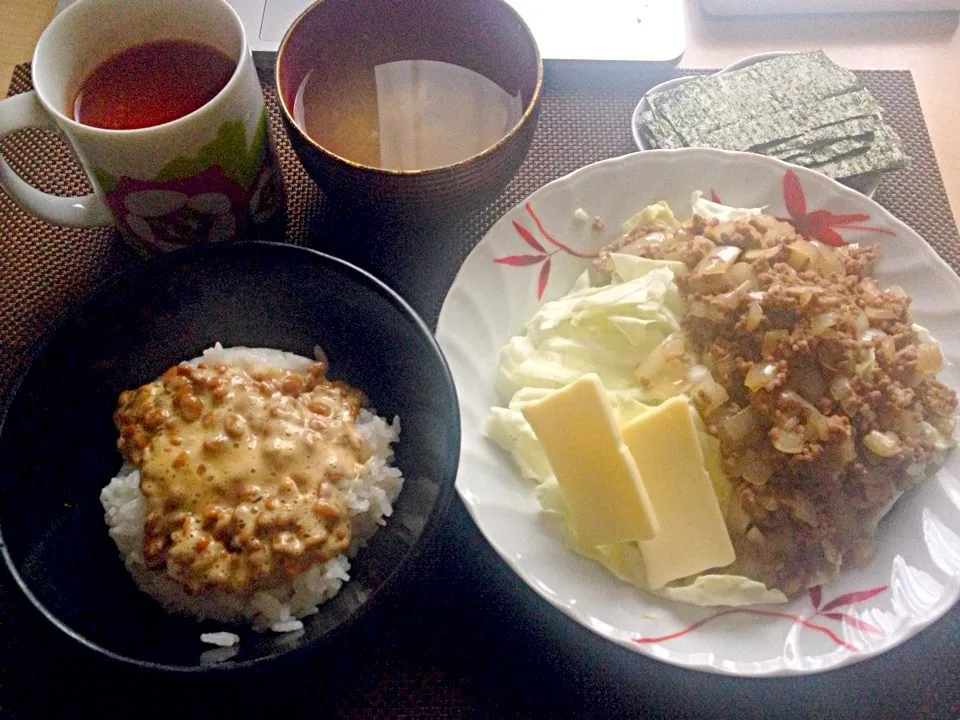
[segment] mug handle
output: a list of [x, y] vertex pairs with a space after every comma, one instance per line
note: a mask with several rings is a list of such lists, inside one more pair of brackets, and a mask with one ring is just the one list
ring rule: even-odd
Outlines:
[[[114, 219], [107, 205], [95, 194], [72, 197], [61, 197], [42, 192], [28, 184], [16, 174], [0, 156], [0, 186], [26, 211], [54, 224], [75, 227], [93, 227], [114, 225]], [[35, 128], [52, 130], [60, 133], [59, 128], [43, 107], [34, 91], [28, 91], [0, 101], [0, 138], [20, 129]]]

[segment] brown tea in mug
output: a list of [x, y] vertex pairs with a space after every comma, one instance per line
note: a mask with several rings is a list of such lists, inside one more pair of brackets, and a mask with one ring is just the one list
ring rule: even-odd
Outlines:
[[392, 170], [420, 170], [439, 167], [467, 159], [494, 145], [516, 125], [523, 113], [523, 103], [518, 92], [514, 95], [481, 74], [457, 65], [433, 60], [406, 60], [375, 65], [355, 56], [339, 68], [318, 67], [307, 73], [295, 97], [293, 112], [295, 121], [306, 134], [328, 151], [358, 164]]
[[70, 104], [73, 118], [81, 124], [105, 129], [124, 130], [151, 127], [178, 119], [200, 108], [212, 99], [225, 87], [236, 67], [236, 63], [219, 50], [204, 44], [179, 40], [165, 40], [142, 44], [123, 51], [98, 65], [86, 79]]

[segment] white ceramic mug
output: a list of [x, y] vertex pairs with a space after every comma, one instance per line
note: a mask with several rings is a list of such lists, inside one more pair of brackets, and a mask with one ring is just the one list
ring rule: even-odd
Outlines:
[[[55, 224], [70, 226], [114, 225], [137, 247], [151, 252], [174, 249], [190, 243], [230, 239], [273, 217], [281, 201], [279, 178], [268, 137], [264, 98], [240, 19], [225, 0], [80, 0], [56, 17], [38, 41], [31, 65], [35, 90], [0, 101], [0, 137], [29, 126], [54, 130], [66, 139], [95, 191], [83, 197], [64, 198], [47, 194], [25, 183], [0, 157], [0, 186], [26, 210]], [[82, 83], [100, 63], [131, 47], [160, 40], [182, 40], [203, 43], [224, 53], [237, 64], [226, 86], [204, 106], [176, 120], [143, 129], [113, 130], [82, 125], [74, 120], [70, 109]]]

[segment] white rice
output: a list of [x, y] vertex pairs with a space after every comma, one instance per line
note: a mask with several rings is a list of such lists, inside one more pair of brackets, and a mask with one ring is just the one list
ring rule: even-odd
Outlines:
[[[334, 596], [349, 578], [350, 560], [392, 513], [392, 505], [402, 489], [403, 481], [401, 471], [391, 465], [393, 458], [391, 444], [397, 441], [400, 431], [399, 417], [390, 423], [368, 410], [360, 410], [356, 427], [375, 451], [358, 476], [342, 480], [339, 486], [350, 509], [353, 530], [351, 544], [347, 551], [325, 562], [317, 563], [289, 581], [244, 597], [217, 590], [190, 596], [164, 569], [152, 570], [146, 567], [142, 553], [147, 504], [139, 486], [140, 472], [127, 462], [101, 492], [100, 499], [105, 511], [105, 520], [127, 568], [140, 588], [158, 601], [170, 612], [193, 616], [199, 620], [215, 620], [234, 623], [250, 623], [259, 631], [291, 632], [303, 628], [299, 619], [317, 612], [317, 607]], [[188, 361], [191, 366], [199, 363], [241, 365], [251, 362], [302, 371], [312, 360], [273, 349], [236, 347], [223, 349], [218, 342], [215, 347], [204, 351], [202, 357]], [[207, 642], [227, 640], [215, 632]]]
[[273, 631], [279, 633], [293, 632], [303, 628], [303, 623], [297, 619], [291, 619], [284, 621], [275, 623], [269, 628]]
[[228, 632], [214, 632], [210, 633], [204, 633], [200, 635], [201, 642], [221, 647], [230, 647], [238, 643], [240, 639], [238, 635]]

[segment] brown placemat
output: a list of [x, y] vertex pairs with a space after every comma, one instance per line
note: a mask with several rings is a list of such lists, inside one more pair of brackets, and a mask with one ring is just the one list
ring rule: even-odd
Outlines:
[[[528, 592], [500, 567], [460, 508], [455, 510], [440, 585], [460, 585], [436, 597], [415, 595], [401, 615], [423, 602], [438, 615], [435, 625], [416, 624], [384, 644], [365, 681], [339, 695], [338, 716], [455, 718], [513, 714], [518, 706], [537, 717], [549, 706], [553, 716], [611, 717], [610, 708], [583, 706], [583, 696], [602, 680], [543, 640], [550, 662], [506, 690], [496, 667], [502, 664], [516, 674], [538, 665], [543, 633], [582, 644], [597, 655], [602, 644], [564, 619], [545, 616], [542, 608], [525, 611], [502, 593]], [[406, 296], [432, 326], [446, 291], [464, 257], [498, 217], [541, 185], [591, 162], [634, 151], [629, 124], [634, 106], [643, 90], [668, 77], [662, 70], [639, 69], [635, 66], [553, 64], [548, 71], [541, 118], [531, 152], [516, 177], [493, 204], [448, 226], [391, 244], [369, 237], [354, 237], [338, 223], [337, 209], [329, 206], [296, 160], [278, 117], [276, 96], [270, 85], [269, 58], [258, 58], [287, 195], [286, 241], [337, 252], [380, 275]], [[43, 330], [62, 316], [66, 307], [111, 273], [136, 260], [112, 231], [55, 228], [27, 215], [0, 192], [0, 393], [16, 362]], [[960, 244], [910, 74], [905, 71], [870, 71], [858, 73], [886, 110], [888, 120], [900, 134], [915, 162], [886, 180], [874, 198], [919, 232], [954, 269], [960, 269]], [[27, 130], [0, 142], [5, 159], [28, 181], [49, 192], [73, 196], [88, 191], [85, 179], [60, 140], [48, 133]], [[38, 682], [16, 666], [22, 653], [28, 653], [24, 627], [38, 628], [36, 618], [27, 618], [10, 582], [3, 581], [0, 586], [0, 705], [21, 706], [19, 715], [35, 715], [49, 698], [38, 698]], [[647, 677], [618, 697], [655, 687], [615, 715], [692, 717], [675, 698], [659, 709], [642, 709], [656, 695], [682, 683], [700, 683], [700, 694], [720, 693], [713, 707], [724, 708], [728, 693], [740, 692], [743, 703], [753, 694], [748, 685], [731, 685], [631, 658], [628, 673], [653, 664], [667, 683], [658, 687]], [[960, 697], [955, 686], [947, 684], [910, 691], [922, 699], [916, 715], [928, 718], [960, 716]], [[20, 65], [14, 74], [10, 94], [30, 89], [29, 69]], [[793, 707], [797, 717], [814, 716], [812, 706], [790, 700], [780, 711]], [[835, 684], [819, 686], [809, 683], [805, 702], [814, 702]], [[492, 638], [490, 628], [506, 629], [518, 639]], [[944, 648], [941, 662], [958, 664], [957, 653]], [[420, 260], [423, 243], [432, 243], [429, 266]], [[572, 688], [536, 686], [543, 678], [548, 683], [577, 682]], [[859, 666], [880, 674], [883, 659]], [[477, 611], [494, 618], [485, 624], [468, 614]], [[954, 611], [944, 632], [948, 638], [958, 619]], [[707, 712], [712, 716], [733, 712], [729, 708]], [[492, 672], [486, 681], [476, 680], [477, 673]], [[733, 716], [751, 716], [744, 705]], [[842, 716], [831, 703], [828, 717]], [[615, 688], [596, 690], [603, 698]], [[910, 682], [924, 684], [922, 673]], [[42, 667], [42, 659], [27, 668]], [[898, 702], [893, 692], [886, 702]]]

